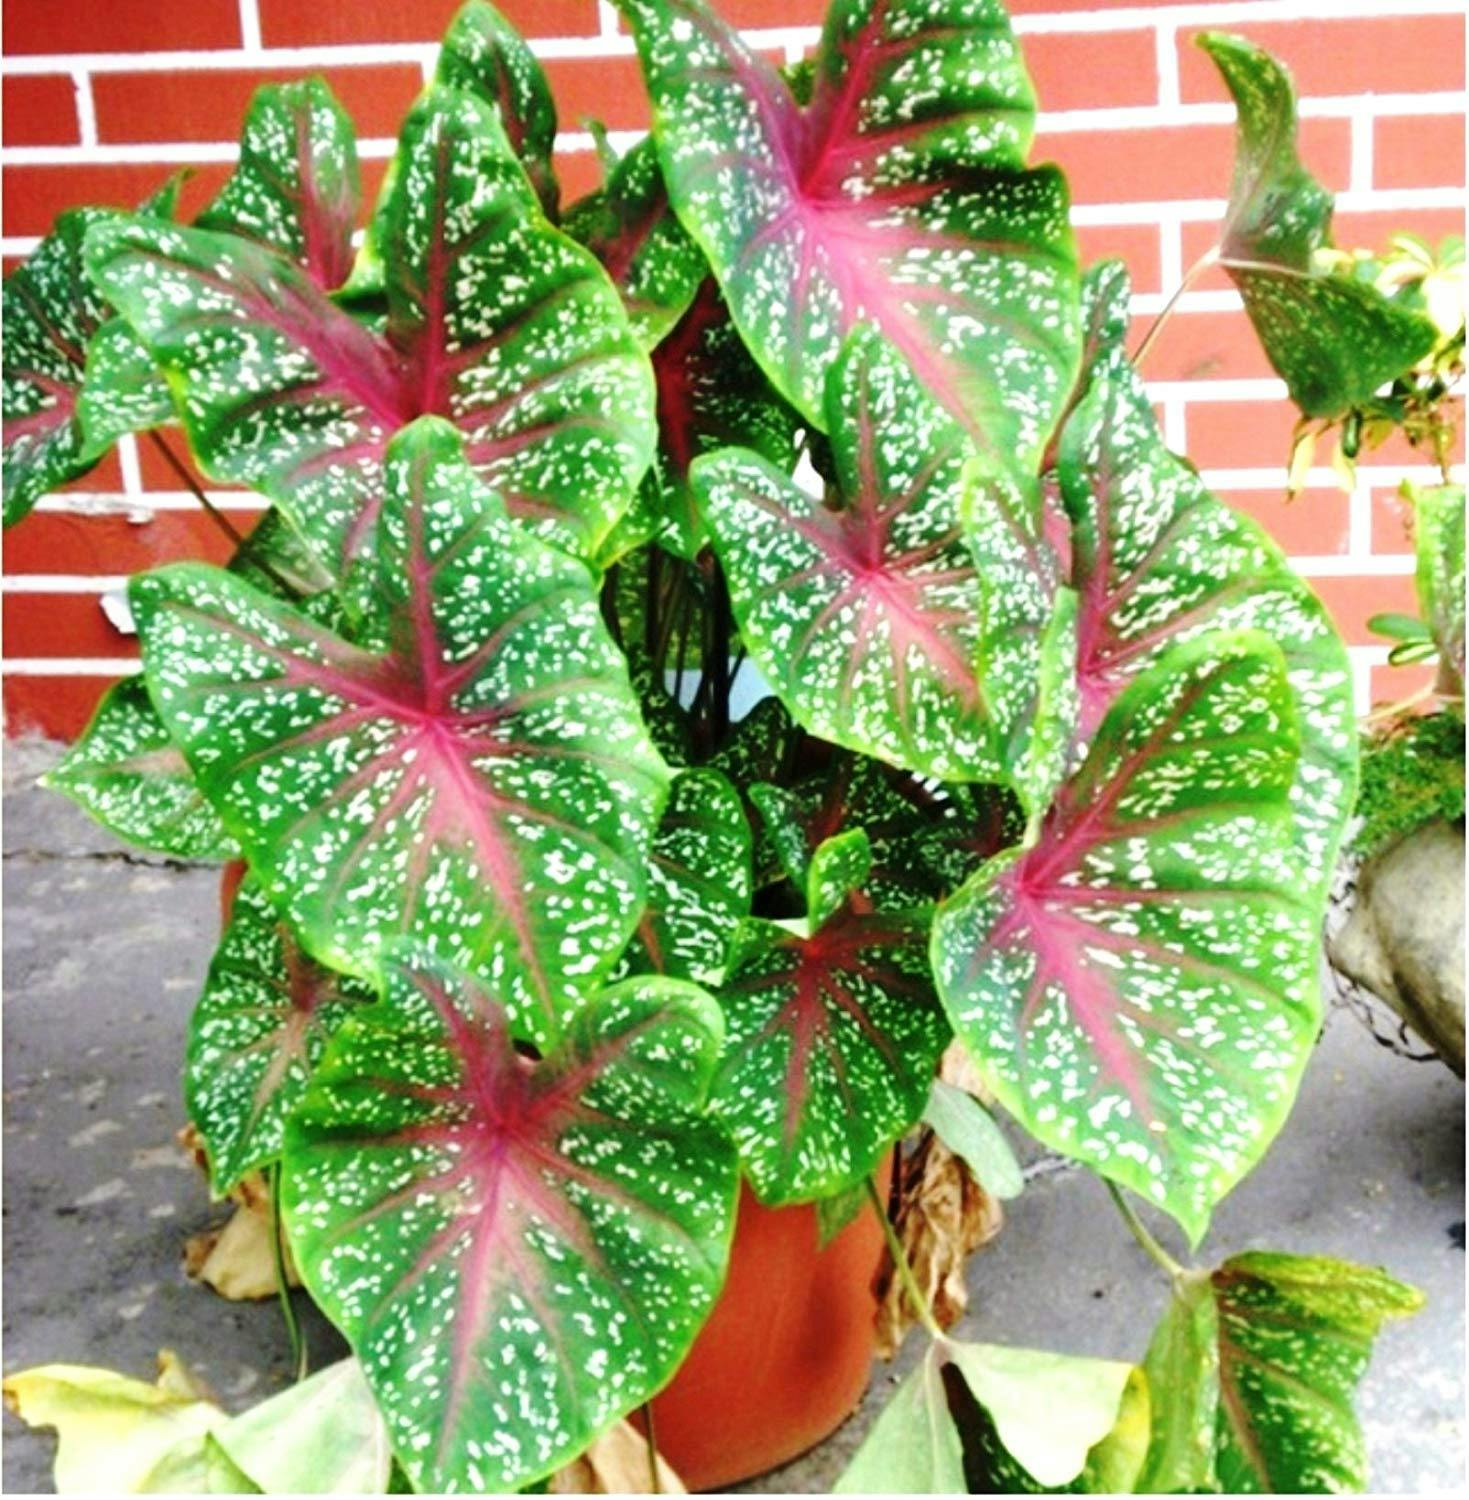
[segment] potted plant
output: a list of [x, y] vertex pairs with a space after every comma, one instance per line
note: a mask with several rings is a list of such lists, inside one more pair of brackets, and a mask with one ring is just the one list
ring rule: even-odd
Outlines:
[[[1160, 1246], [1126, 1195], [1171, 1218], [1196, 1247], [1220, 1198], [1260, 1159], [1288, 1112], [1319, 1025], [1319, 926], [1357, 775], [1349, 669], [1325, 611], [1258, 527], [1217, 501], [1163, 442], [1125, 343], [1126, 272], [1079, 269], [1060, 172], [1026, 165], [1036, 102], [999, 0], [836, 0], [811, 63], [775, 71], [697, 0], [627, 0], [656, 128], [563, 215], [550, 159], [555, 109], [535, 59], [491, 6], [472, 0], [455, 18], [354, 254], [360, 195], [351, 123], [320, 81], [264, 89], [250, 109], [235, 176], [191, 225], [168, 191], [135, 213], [76, 210], [6, 284], [6, 520], [93, 462], [120, 432], [178, 427], [205, 475], [258, 489], [271, 507], [225, 569], [183, 562], [131, 582], [144, 673], [114, 689], [52, 780], [124, 837], [183, 856], [247, 866], [193, 1020], [184, 1091], [218, 1193], [263, 1169], [286, 1250], [354, 1356], [231, 1418], [170, 1365], [157, 1387], [65, 1366], [10, 1377], [21, 1415], [62, 1426], [66, 1477], [134, 1488], [505, 1490], [591, 1484], [631, 1413], [691, 1484], [720, 1485], [813, 1443], [852, 1407], [868, 1374], [872, 1278], [885, 1243], [898, 1307], [931, 1341], [843, 1481], [848, 1488], [1336, 1489], [1363, 1484], [1362, 1443], [1347, 1403], [1380, 1322], [1420, 1299], [1380, 1270], [1262, 1251], [1187, 1269]], [[990, 1109], [1099, 1174], [1170, 1288], [1167, 1309], [1140, 1366], [953, 1341], [889, 1214], [893, 1149], [921, 1120], [998, 1192], [1008, 1165]], [[1330, 208], [1294, 157], [1290, 85], [1263, 53], [1220, 36], [1208, 42], [1242, 104], [1242, 163], [1219, 257], [1266, 320], [1318, 418], [1349, 409], [1424, 355], [1424, 315], [1317, 261]], [[87, 1401], [128, 1407], [129, 1466], [109, 1470], [70, 1418]], [[1376, 332], [1349, 356], [1325, 335], [1319, 304]], [[935, 1077], [955, 1041], [975, 1072], [969, 1090]], [[766, 1404], [726, 1400], [754, 1375]]]

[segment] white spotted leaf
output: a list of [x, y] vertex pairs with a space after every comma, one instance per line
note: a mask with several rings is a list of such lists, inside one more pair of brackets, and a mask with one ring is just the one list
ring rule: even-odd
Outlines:
[[1124, 688], [1097, 729], [1084, 764], [1062, 787], [1030, 841], [991, 860], [940, 908], [933, 932], [933, 968], [953, 1027], [1000, 1103], [1036, 1137], [1163, 1208], [1197, 1241], [1216, 1202], [1257, 1162], [1287, 1115], [1320, 1021], [1318, 907], [1297, 879], [1288, 802], [1299, 750], [1294, 710], [1280, 650], [1259, 632], [1215, 633], [1179, 646]]
[[351, 1342], [382, 1410], [397, 1457], [419, 1491], [507, 1491], [551, 1473], [665, 1384], [685, 1355], [723, 1283], [733, 1223], [738, 1170], [730, 1147], [702, 1110], [722, 1037], [718, 1009], [701, 989], [658, 977], [634, 978], [610, 988], [579, 1013], [559, 1047], [537, 1062], [516, 1051], [505, 1012], [487, 992], [414, 948], [386, 959], [383, 1002], [349, 1019], [335, 1037], [289, 1130], [284, 1204], [292, 1246], [313, 1296]]
[[1063, 178], [1054, 168], [1025, 169], [1034, 121], [1034, 96], [1000, 0], [836, 0], [828, 14], [804, 107], [776, 68], [753, 51], [700, 0], [618, 0], [633, 28], [654, 110], [654, 130], [673, 207], [709, 260], [742, 336], [781, 393], [810, 420], [824, 428], [823, 380], [847, 331], [860, 319], [876, 323], [912, 364], [926, 384], [993, 458], [1034, 467], [1073, 376], [1077, 354], [1077, 271]]
[[491, 107], [470, 94], [439, 87], [424, 93], [405, 122], [389, 190], [374, 226], [385, 268], [386, 328], [379, 334], [328, 300], [305, 272], [271, 250], [234, 236], [132, 220], [100, 228], [89, 237], [88, 266], [180, 390], [183, 421], [196, 457], [212, 477], [247, 484], [273, 499], [336, 572], [367, 550], [381, 497], [384, 447], [394, 431], [422, 414], [440, 415], [459, 427], [475, 471], [501, 494], [513, 515], [569, 547], [593, 553], [629, 502], [654, 448], [654, 399], [652, 374], [610, 283], [592, 256], [548, 223]]
[[949, 1038], [927, 967], [928, 910], [878, 914], [859, 889], [870, 860], [866, 836], [859, 828], [824, 843], [812, 858], [808, 881], [809, 918], [791, 924], [751, 918], [737, 930], [720, 996], [728, 1035], [710, 1109], [730, 1133], [760, 1199], [775, 1204], [827, 1197], [861, 1181], [922, 1112], [938, 1057]]
[[1079, 598], [1077, 678], [1082, 736], [1091, 736], [1120, 691], [1177, 643], [1216, 629], [1259, 629], [1272, 637], [1284, 654], [1301, 738], [1301, 758], [1291, 796], [1300, 883], [1324, 901], [1337, 849], [1355, 794], [1357, 749], [1351, 671], [1344, 646], [1323, 606], [1260, 527], [1211, 496], [1190, 465], [1167, 450], [1141, 380], [1118, 347], [1104, 351], [1088, 376], [1087, 390], [1060, 435], [1060, 495], [1072, 524], [1071, 583]]
[[384, 501], [372, 560], [359, 563], [366, 612], [351, 641], [223, 571], [185, 563], [134, 579], [131, 592], [151, 695], [206, 793], [312, 955], [332, 968], [372, 978], [377, 947], [394, 934], [410, 932], [463, 966], [490, 975], [521, 1032], [539, 1042], [555, 1035], [564, 1013], [614, 960], [632, 931], [644, 897], [644, 864], [665, 796], [669, 774], [646, 736], [624, 664], [602, 621], [595, 584], [585, 566], [514, 524], [468, 469], [451, 426], [425, 418], [400, 435], [388, 451]]
[[43, 779], [45, 785], [68, 796], [105, 827], [131, 843], [188, 861], [237, 858], [238, 849], [199, 786], [181, 749], [173, 741], [148, 694], [142, 677], [131, 675], [107, 690], [83, 733]]
[[825, 739], [923, 774], [954, 781], [1029, 780], [1025, 773], [1046, 658], [1062, 660], [1069, 680], [1069, 640], [1055, 637], [1054, 567], [1023, 488], [1000, 472], [986, 485], [965, 431], [924, 388], [901, 356], [870, 327], [851, 334], [829, 376], [825, 406], [839, 493], [825, 499], [809, 495], [763, 457], [736, 448], [697, 460], [691, 473], [726, 574], [742, 640], [767, 680], [806, 729]]
[[228, 923], [191, 1020], [184, 1074], [184, 1095], [189, 1117], [205, 1140], [213, 1190], [223, 1196], [248, 1172], [279, 1158], [287, 1120], [300, 1099], [329, 1036], [353, 1008], [376, 999], [370, 986], [335, 973], [309, 959], [256, 882], [247, 877], [236, 894]]

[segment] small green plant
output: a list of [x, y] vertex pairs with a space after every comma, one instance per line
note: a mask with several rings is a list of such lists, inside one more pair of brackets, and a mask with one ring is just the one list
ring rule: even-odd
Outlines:
[[[1357, 785], [1348, 659], [1321, 605], [1258, 526], [1224, 506], [1165, 444], [1127, 351], [1128, 281], [1118, 264], [1079, 270], [1062, 174], [1027, 164], [1036, 102], [999, 0], [835, 0], [814, 61], [779, 73], [697, 0], [624, 0], [654, 108], [654, 134], [608, 168], [605, 188], [558, 217], [553, 102], [535, 58], [491, 6], [472, 0], [455, 19], [354, 253], [361, 198], [351, 123], [320, 81], [265, 88], [250, 108], [236, 175], [192, 225], [168, 195], [136, 212], [72, 212], [5, 286], [5, 519], [93, 464], [121, 432], [178, 429], [205, 475], [254, 487], [271, 507], [225, 569], [184, 562], [132, 580], [144, 673], [114, 689], [50, 781], [125, 838], [185, 858], [244, 859], [249, 869], [193, 1019], [184, 1087], [218, 1193], [263, 1168], [306, 1289], [351, 1343], [354, 1358], [232, 1420], [197, 1393], [57, 1367], [8, 1382], [23, 1415], [63, 1426], [62, 1459], [93, 1475], [70, 1419], [102, 1390], [142, 1430], [133, 1488], [516, 1490], [536, 1487], [671, 1379], [724, 1283], [741, 1177], [770, 1205], [817, 1201], [830, 1224], [875, 1204], [930, 1344], [843, 1481], [849, 1489], [1338, 1490], [1366, 1481], [1350, 1400], [1380, 1321], [1420, 1300], [1381, 1271], [1262, 1251], [1187, 1270], [1159, 1246], [1125, 1195], [1171, 1218], [1197, 1247], [1221, 1198], [1260, 1160], [1287, 1116], [1321, 1021], [1318, 938], [1333, 864]], [[921, 1119], [970, 1161], [1012, 1167], [980, 1102], [934, 1079], [954, 1038], [1011, 1122], [1100, 1175], [1170, 1287], [1168, 1307], [1140, 1366], [951, 1341], [917, 1287], [870, 1179]], [[1311, 420], [1399, 419], [1374, 393], [1418, 370], [1439, 336], [1416, 302], [1322, 265], [1330, 203], [1296, 161], [1290, 83], [1263, 53], [1217, 35], [1206, 40], [1242, 106], [1241, 166], [1219, 254]]]

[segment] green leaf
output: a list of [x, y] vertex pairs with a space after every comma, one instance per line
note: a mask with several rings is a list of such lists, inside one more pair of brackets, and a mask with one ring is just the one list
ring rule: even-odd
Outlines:
[[970, 497], [972, 449], [962, 428], [930, 397], [898, 354], [866, 327], [851, 335], [830, 375], [827, 396], [828, 423], [841, 494], [829, 502], [805, 493], [764, 458], [736, 449], [697, 460], [691, 474], [725, 570], [742, 638], [757, 665], [800, 723], [814, 735], [924, 774], [954, 781], [1004, 779], [1026, 753], [1035, 701], [1036, 648], [1054, 611], [1045, 548], [1021, 506], [1009, 508], [998, 484], [977, 501]]
[[227, 929], [211, 963], [206, 983], [191, 1019], [184, 1075], [184, 1095], [189, 1117], [206, 1141], [213, 1191], [223, 1196], [249, 1171], [279, 1158], [287, 1120], [299, 1101], [330, 1035], [352, 1009], [375, 999], [371, 988], [325, 969], [306, 956], [257, 883], [248, 877], [236, 893]]
[[987, 1109], [970, 1094], [940, 1079], [934, 1079], [922, 1118], [924, 1123], [932, 1128], [948, 1150], [963, 1160], [986, 1191], [1001, 1199], [1012, 1199], [1020, 1195], [1024, 1187], [1023, 1173], [1003, 1132]]
[[651, 349], [673, 330], [688, 309], [708, 272], [704, 256], [679, 222], [669, 202], [654, 141], [646, 136], [609, 170], [604, 187], [573, 205], [562, 222], [566, 232], [593, 251], [622, 295], [631, 324], [645, 348]]
[[1141, 380], [1119, 348], [1102, 355], [1059, 443], [1061, 497], [1072, 524], [1071, 583], [1080, 598], [1078, 665], [1081, 735], [1089, 739], [1120, 692], [1160, 660], [1173, 645], [1218, 629], [1258, 629], [1272, 637], [1284, 653], [1301, 741], [1301, 757], [1291, 794], [1299, 886], [1323, 904], [1355, 785], [1356, 737], [1351, 670], [1344, 647], [1325, 609], [1258, 525], [1228, 509], [1207, 491], [1190, 465], [1167, 451]]
[[547, 217], [555, 221], [560, 190], [551, 164], [557, 126], [554, 98], [541, 66], [523, 39], [495, 7], [481, 0], [470, 0], [458, 10], [443, 38], [435, 75], [435, 83], [472, 93], [497, 111], [500, 124], [534, 189]]
[[1099, 726], [1083, 767], [1061, 789], [1032, 842], [994, 858], [941, 907], [933, 929], [933, 968], [953, 1026], [1000, 1103], [1037, 1138], [1167, 1209], [1197, 1242], [1217, 1201], [1257, 1162], [1287, 1114], [1320, 1022], [1318, 907], [1300, 883], [1291, 847], [1288, 801], [1299, 748], [1293, 706], [1280, 651], [1261, 633], [1215, 633], [1180, 646], [1123, 690]]
[[175, 745], [152, 703], [141, 676], [124, 678], [106, 691], [83, 734], [43, 778], [43, 784], [69, 797], [103, 826], [129, 842], [186, 860], [221, 860], [237, 857], [238, 849], [198, 786], [181, 750]]
[[834, 1485], [834, 1494], [968, 1494], [961, 1441], [950, 1414], [944, 1383], [942, 1345], [931, 1342], [917, 1368], [905, 1379], [877, 1417], [857, 1453]]
[[351, 241], [362, 202], [355, 132], [352, 122], [324, 80], [314, 77], [291, 83], [266, 85], [255, 92], [246, 114], [237, 167], [208, 208], [195, 221], [197, 228], [235, 234], [275, 251], [299, 265], [321, 290], [331, 291], [345, 283], [353, 261]]
[[1375, 614], [1367, 620], [1367, 627], [1372, 633], [1391, 640], [1415, 643], [1431, 639], [1427, 626], [1416, 617], [1394, 612]]
[[1380, 387], [1405, 373], [1433, 348], [1438, 338], [1433, 323], [1421, 313], [1395, 304], [1369, 283], [1318, 269], [1316, 252], [1330, 246], [1331, 196], [1311, 176], [1297, 156], [1295, 94], [1288, 72], [1266, 52], [1240, 37], [1208, 31], [1196, 38], [1218, 67], [1237, 105], [1239, 124], [1234, 178], [1219, 247], [1219, 260], [1236, 284], [1269, 360], [1287, 383], [1292, 399], [1307, 417], [1334, 418], [1369, 404]]
[[830, 8], [816, 59], [810, 106], [799, 105], [786, 80], [698, 0], [618, 0], [634, 31], [654, 112], [654, 128], [671, 202], [717, 276], [740, 334], [780, 392], [815, 425], [825, 428], [824, 380], [845, 335], [859, 319], [875, 323], [991, 457], [1033, 469], [1074, 374], [1077, 351], [1077, 273], [1063, 178], [1055, 168], [1023, 169], [1034, 121], [1034, 97], [1000, 0], [839, 0]]
[[1465, 579], [1465, 487], [1453, 484], [1426, 487], [1404, 486], [1413, 506], [1416, 560], [1416, 587], [1421, 607], [1430, 627], [1442, 665], [1440, 692], [1462, 696], [1465, 665], [1466, 584]]
[[812, 860], [808, 880], [809, 919], [792, 924], [751, 918], [737, 931], [720, 995], [728, 1034], [710, 1110], [729, 1132], [759, 1198], [770, 1205], [826, 1197], [858, 1183], [876, 1167], [885, 1152], [920, 1116], [939, 1054], [948, 1040], [926, 964], [927, 912], [877, 915], [855, 887], [864, 879], [869, 857], [865, 835], [859, 829], [823, 844]]
[[1167, 1308], [1152, 1336], [1143, 1367], [1151, 1397], [1151, 1433], [1142, 1472], [1137, 1479], [1137, 1492], [1156, 1494], [1197, 1493], [1215, 1491], [1216, 1421], [1220, 1398], [1217, 1309], [1206, 1272], [1175, 1279]]
[[212, 1433], [213, 1439], [260, 1490], [269, 1494], [388, 1493], [392, 1456], [386, 1430], [358, 1361], [348, 1357], [256, 1405]]
[[745, 791], [755, 783], [780, 777], [789, 763], [799, 734], [786, 707], [778, 698], [768, 697], [757, 702], [746, 716], [736, 725], [728, 742], [710, 758], [708, 765], [723, 772], [738, 789]]
[[669, 800], [653, 842], [648, 865], [648, 900], [624, 965], [629, 973], [652, 972], [705, 984], [717, 984], [723, 974], [728, 943], [741, 919], [749, 913], [751, 894], [751, 842], [749, 826], [738, 794], [723, 775], [711, 769], [683, 769], [674, 780]]
[[350, 1019], [336, 1035], [288, 1134], [285, 1206], [292, 1244], [312, 1294], [352, 1343], [387, 1422], [395, 1450], [419, 1490], [507, 1490], [548, 1475], [662, 1386], [683, 1359], [723, 1280], [733, 1225], [737, 1177], [732, 1151], [701, 1113], [723, 1030], [717, 1007], [693, 985], [645, 977], [614, 986], [578, 1014], [559, 1048], [533, 1064], [514, 1049], [505, 1011], [484, 991], [417, 950], [402, 949], [386, 959], [383, 1003]]
[[385, 444], [395, 430], [423, 413], [450, 417], [464, 435], [469, 460], [518, 518], [565, 545], [593, 554], [627, 504], [651, 456], [654, 442], [654, 381], [613, 289], [591, 256], [548, 224], [492, 109], [470, 95], [436, 87], [422, 97], [404, 124], [392, 185], [377, 220], [386, 275], [387, 329], [380, 336], [331, 303], [303, 271], [259, 246], [233, 237], [134, 220], [98, 228], [89, 238], [88, 265], [181, 392], [184, 423], [196, 458], [212, 477], [247, 484], [273, 499], [336, 572], [369, 549], [381, 493]]
[[853, 1222], [868, 1204], [867, 1183], [865, 1178], [862, 1182], [838, 1193], [815, 1201], [814, 1206], [817, 1222], [819, 1248], [825, 1249], [849, 1224]]
[[85, 451], [100, 457], [122, 436], [164, 425], [174, 418], [174, 402], [153, 360], [123, 318], [111, 317], [97, 329], [87, 348], [82, 384], [76, 398], [75, 416]]
[[454, 429], [431, 418], [409, 427], [390, 447], [374, 557], [361, 563], [364, 619], [351, 642], [220, 570], [185, 563], [134, 579], [131, 591], [152, 699], [250, 863], [313, 957], [334, 969], [372, 978], [379, 944], [409, 931], [464, 967], [493, 976], [518, 1028], [538, 1043], [555, 1035], [562, 1015], [614, 960], [634, 928], [644, 895], [644, 864], [666, 793], [668, 772], [645, 735], [622, 657], [603, 625], [595, 584], [584, 566], [510, 521], [462, 458]]

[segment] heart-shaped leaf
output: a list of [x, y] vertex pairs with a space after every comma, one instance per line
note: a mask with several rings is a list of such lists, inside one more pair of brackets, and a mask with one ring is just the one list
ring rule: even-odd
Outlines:
[[105, 827], [130, 843], [188, 860], [230, 859], [238, 856], [238, 849], [201, 791], [181, 750], [175, 745], [151, 701], [141, 677], [124, 678], [105, 693], [85, 731], [43, 779], [45, 785], [68, 796]]
[[741, 919], [748, 914], [751, 895], [751, 837], [741, 798], [721, 773], [706, 768], [682, 770], [675, 780], [653, 844], [647, 870], [648, 900], [625, 961], [629, 973], [649, 972], [714, 985], [722, 977], [728, 943]]
[[1084, 765], [1062, 788], [1031, 843], [994, 858], [941, 908], [933, 932], [934, 971], [954, 1028], [1000, 1102], [1038, 1138], [1166, 1208], [1197, 1241], [1215, 1204], [1258, 1160], [1287, 1114], [1319, 1023], [1317, 905], [1301, 886], [1290, 842], [1289, 798], [1299, 743], [1281, 652], [1263, 634], [1217, 632], [1179, 647], [1124, 689], [1099, 727]]
[[1419, 601], [1436, 646], [1440, 664], [1438, 691], [1445, 696], [1463, 696], [1466, 628], [1465, 518], [1465, 487], [1453, 484], [1437, 486], [1404, 486], [1413, 507], [1416, 561], [1416, 587]]
[[786, 81], [699, 0], [618, 0], [633, 26], [654, 111], [655, 132], [671, 201], [716, 274], [743, 338], [781, 392], [812, 422], [825, 427], [824, 378], [847, 331], [860, 319], [876, 323], [945, 406], [995, 459], [1033, 468], [1074, 374], [1077, 351], [1076, 266], [1063, 179], [1055, 169], [1024, 170], [1033, 125], [1034, 97], [1000, 0], [838, 0], [827, 13], [809, 105], [801, 108]]
[[191, 1020], [183, 1089], [189, 1117], [206, 1142], [212, 1187], [217, 1194], [227, 1193], [246, 1173], [279, 1157], [287, 1119], [300, 1099], [329, 1036], [353, 1008], [376, 998], [369, 987], [319, 966], [307, 957], [258, 885], [248, 878], [235, 895], [228, 928], [212, 960], [205, 986]]
[[1142, 383], [1119, 348], [1103, 353], [1059, 442], [1061, 495], [1072, 524], [1071, 582], [1079, 598], [1077, 674], [1083, 737], [1092, 735], [1123, 687], [1158, 661], [1174, 644], [1219, 628], [1263, 630], [1284, 652], [1301, 740], [1301, 759], [1291, 796], [1301, 884], [1323, 898], [1355, 788], [1356, 737], [1350, 668], [1344, 648], [1325, 610], [1258, 525], [1227, 508], [1208, 492], [1191, 466], [1167, 451]]
[[337, 1033], [289, 1130], [284, 1201], [292, 1243], [313, 1296], [351, 1341], [384, 1414], [398, 1456], [419, 1490], [510, 1491], [550, 1473], [663, 1385], [686, 1353], [723, 1280], [733, 1222], [737, 1177], [733, 1152], [701, 1112], [722, 1037], [718, 1009], [702, 990], [648, 976], [614, 986], [578, 1014], [560, 1047], [536, 1063], [516, 1052], [505, 1012], [478, 987], [414, 950], [386, 959], [383, 1003], [350, 1019]]
[[972, 1095], [937, 1077], [931, 1085], [931, 1091], [922, 1118], [951, 1152], [962, 1159], [984, 1190], [1003, 1200], [1018, 1197], [1025, 1187], [1023, 1173], [1004, 1134], [987, 1109]]
[[824, 844], [812, 861], [807, 894], [809, 917], [793, 924], [751, 918], [737, 931], [720, 997], [729, 1034], [710, 1109], [728, 1130], [761, 1201], [782, 1203], [825, 1197], [861, 1181], [922, 1112], [937, 1059], [949, 1037], [932, 989], [926, 957], [928, 913], [877, 914], [853, 888], [865, 877], [869, 855], [860, 829]]
[[1331, 196], [1311, 176], [1297, 156], [1295, 94], [1288, 72], [1266, 52], [1240, 37], [1210, 32], [1196, 38], [1219, 68], [1238, 108], [1238, 149], [1231, 195], [1219, 246], [1219, 261], [1235, 282], [1270, 362], [1285, 380], [1292, 399], [1308, 417], [1334, 418], [1371, 403], [1379, 388], [1407, 371], [1433, 348], [1438, 338], [1432, 321], [1416, 310], [1396, 305], [1369, 283], [1321, 269], [1316, 253], [1330, 246]]
[[1376, 1269], [1326, 1258], [1257, 1251], [1233, 1257], [1212, 1272], [1193, 1272], [1176, 1282], [1170, 1305], [1154, 1335], [1146, 1366], [1153, 1395], [1153, 1438], [1139, 1487], [1152, 1492], [1219, 1490], [1225, 1493], [1343, 1493], [1367, 1488], [1366, 1451], [1351, 1402], [1382, 1324], [1388, 1317], [1413, 1314], [1424, 1304], [1422, 1294]]
[[828, 500], [807, 494], [760, 456], [736, 449], [697, 460], [691, 474], [726, 573], [743, 643], [799, 722], [817, 736], [946, 781], [1003, 780], [1025, 755], [1035, 703], [1039, 648], [1055, 609], [1051, 571], [1026, 509], [998, 484], [990, 487], [963, 525], [973, 450], [964, 430], [927, 392], [901, 357], [871, 328], [852, 333], [830, 375], [825, 408], [841, 497]]
[[611, 167], [604, 187], [573, 205], [563, 220], [566, 231], [593, 251], [622, 295], [633, 328], [646, 348], [652, 349], [672, 330], [688, 309], [708, 272], [704, 256], [680, 223], [669, 202], [654, 140], [647, 136]]
[[201, 229], [229, 232], [273, 249], [303, 268], [318, 287], [333, 291], [345, 282], [352, 265], [352, 239], [362, 201], [355, 132], [351, 120], [322, 78], [310, 78], [294, 83], [266, 85], [251, 100], [240, 143], [239, 164], [218, 195], [194, 223]]
[[185, 563], [134, 579], [131, 594], [153, 700], [254, 869], [315, 958], [333, 968], [372, 977], [377, 945], [396, 933], [411, 931], [458, 963], [493, 976], [518, 1028], [537, 1041], [555, 1035], [559, 1016], [625, 946], [643, 900], [643, 871], [669, 775], [646, 737], [622, 659], [602, 623], [595, 584], [585, 567], [507, 519], [494, 496], [477, 483], [448, 424], [425, 418], [390, 446], [374, 558], [362, 564], [365, 618], [352, 643], [222, 571]]
[[434, 80], [439, 84], [473, 93], [496, 110], [504, 133], [533, 186], [548, 219], [556, 219], [560, 190], [551, 164], [557, 126], [555, 102], [541, 66], [516, 29], [486, 0], [468, 0], [455, 15], [443, 38]]
[[185, 426], [198, 460], [216, 478], [246, 483], [271, 497], [337, 571], [367, 549], [381, 498], [383, 447], [394, 430], [422, 413], [450, 417], [465, 436], [469, 460], [518, 517], [569, 545], [593, 552], [629, 501], [654, 448], [652, 374], [611, 287], [592, 256], [548, 224], [493, 110], [470, 94], [436, 87], [425, 94], [405, 121], [391, 186], [376, 223], [386, 271], [387, 327], [382, 338], [329, 302], [304, 272], [255, 244], [227, 236], [132, 220], [92, 232], [88, 266], [182, 391]]

